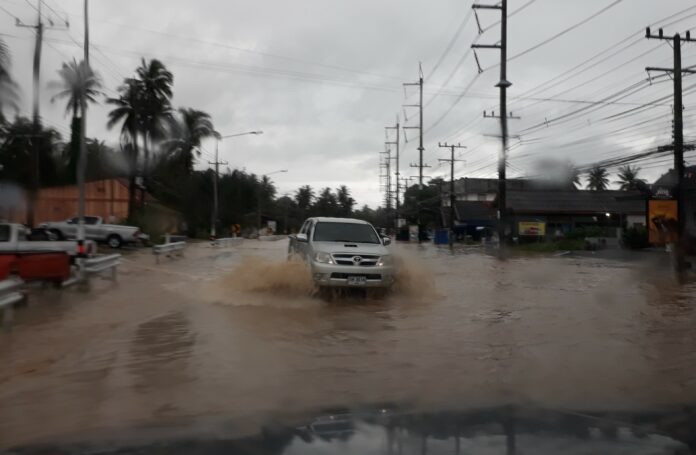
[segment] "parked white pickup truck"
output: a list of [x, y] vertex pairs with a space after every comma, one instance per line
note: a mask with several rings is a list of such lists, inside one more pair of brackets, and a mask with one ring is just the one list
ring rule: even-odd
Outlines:
[[[31, 240], [31, 231], [23, 225], [14, 223], [0, 223], [0, 254], [4, 254], [58, 252], [64, 252], [73, 257], [77, 255], [78, 251], [78, 246], [76, 241], [36, 240]], [[96, 253], [96, 244], [89, 240], [86, 245], [86, 250], [88, 254], [92, 254]]]
[[[105, 224], [102, 218], [97, 216], [85, 216], [85, 233], [86, 239], [108, 244], [111, 248], [119, 248], [124, 244], [134, 244], [140, 242], [144, 242], [148, 240], [148, 236], [141, 233], [138, 227], [121, 225]], [[78, 218], [76, 217], [65, 221], [44, 223], [39, 226], [54, 233], [62, 239], [73, 239], [77, 237], [78, 222]]]
[[298, 234], [290, 236], [288, 258], [296, 256], [307, 262], [311, 268], [313, 281], [321, 289], [331, 287], [389, 288], [394, 283], [395, 273], [393, 258], [386, 246], [390, 243], [390, 238], [380, 236], [370, 223], [358, 219], [317, 217], [307, 219]]

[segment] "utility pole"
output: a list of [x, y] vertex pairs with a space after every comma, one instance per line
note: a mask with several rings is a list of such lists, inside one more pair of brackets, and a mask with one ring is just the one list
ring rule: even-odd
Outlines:
[[385, 151], [379, 154], [383, 156], [380, 162], [380, 172], [384, 172], [380, 174], [380, 178], [383, 179], [383, 184], [385, 192], [385, 207], [389, 213], [392, 207], [391, 180], [391, 170], [390, 163], [392, 158], [391, 155], [391, 150], [389, 146], [385, 142]]
[[[500, 119], [501, 131], [501, 149], [498, 162], [498, 227], [499, 247], [502, 254], [507, 233], [508, 224], [508, 220], [506, 204], [506, 174], [508, 139], [507, 90], [512, 84], [507, 79], [507, 0], [501, 0], [500, 5], [482, 5], [476, 4], [472, 5], [473, 10], [482, 9], [487, 9], [500, 10], [501, 14], [501, 39], [499, 44], [488, 45], [480, 44], [474, 44], [471, 46], [473, 50], [481, 48], [490, 49], [499, 49], [501, 58], [500, 69], [500, 80], [496, 85], [500, 90], [500, 111], [501, 115], [497, 117], [491, 116]], [[477, 63], [478, 58], [475, 53]], [[484, 117], [488, 117], [484, 112]]]
[[27, 222], [30, 226], [34, 227], [34, 214], [35, 204], [40, 184], [40, 168], [39, 164], [41, 128], [40, 117], [40, 102], [39, 98], [40, 92], [40, 72], [42, 48], [43, 36], [45, 26], [43, 22], [42, 11], [43, 0], [39, 0], [37, 10], [37, 22], [35, 25], [25, 24], [17, 18], [15, 26], [19, 27], [35, 29], [36, 33], [33, 62], [33, 133], [31, 165], [32, 172], [30, 195], [27, 208]]
[[404, 134], [406, 139], [406, 134], [405, 130], [410, 129], [419, 129], [419, 145], [418, 149], [419, 153], [419, 160], [418, 164], [412, 164], [409, 166], [419, 168], [419, 185], [421, 189], [423, 186], [423, 168], [431, 166], [424, 165], [423, 156], [424, 149], [423, 144], [423, 95], [424, 77], [422, 69], [422, 64], [419, 63], [419, 78], [418, 82], [412, 83], [404, 83], [403, 87], [412, 86], [419, 86], [419, 104], [413, 104], [405, 105], [402, 107], [415, 107], [419, 109], [419, 126], [404, 126]]
[[82, 69], [84, 78], [82, 82], [82, 87], [80, 99], [80, 108], [81, 112], [80, 127], [79, 150], [77, 176], [78, 190], [78, 228], [77, 233], [78, 249], [78, 253], [83, 259], [86, 255], [86, 250], [84, 245], [85, 239], [85, 226], [84, 222], [85, 210], [85, 178], [87, 161], [86, 144], [86, 113], [87, 109], [86, 90], [85, 84], [89, 73], [89, 33], [88, 10], [88, 0], [84, 0], [84, 60]]
[[208, 162], [208, 164], [215, 166], [214, 174], [213, 197], [213, 207], [211, 219], [211, 227], [210, 240], [216, 240], [216, 227], [218, 219], [218, 190], [219, 168], [219, 164], [226, 165], [229, 163], [225, 162], [221, 162], [218, 157], [219, 144], [219, 140], [220, 139], [216, 138], [215, 157], [215, 162]]
[[681, 42], [694, 42], [688, 30], [683, 39], [678, 32], [672, 37], [665, 36], [663, 31], [660, 27], [657, 35], [652, 35], [650, 27], [646, 27], [646, 38], [672, 41], [674, 64], [673, 68], [647, 67], [646, 71], [657, 71], [671, 73], [673, 77], [674, 89], [674, 169], [677, 176], [676, 192], [677, 200], [677, 240], [674, 258], [674, 266], [680, 280], [684, 280], [683, 274], [686, 268], [685, 256], [686, 242], [686, 222], [684, 176], [685, 172], [684, 161], [683, 120], [682, 77], [683, 73], [695, 74], [696, 70], [682, 69], [681, 54]]
[[33, 131], [31, 167], [32, 169], [31, 187], [27, 207], [27, 222], [32, 228], [34, 225], [34, 214], [40, 179], [39, 171], [40, 133], [41, 127], [40, 123], [39, 104], [40, 76], [40, 69], [42, 46], [44, 27], [42, 15], [42, 0], [38, 1], [38, 16], [36, 25], [30, 25], [22, 23], [17, 18], [16, 26], [21, 27], [32, 28], [36, 30], [33, 64]]
[[399, 158], [400, 160], [399, 143], [399, 129], [400, 127], [398, 114], [396, 118], [396, 123], [394, 127], [386, 127], [385, 130], [395, 130], [396, 136], [394, 141], [389, 141], [387, 137], [386, 146], [395, 145], [395, 164], [396, 168], [394, 173], [396, 178], [395, 193], [395, 219], [397, 220], [394, 227], [398, 229], [398, 223], [400, 207], [400, 165]]
[[455, 208], [456, 200], [455, 188], [454, 169], [454, 163], [457, 161], [463, 161], [455, 159], [454, 153], [456, 148], [465, 149], [467, 148], [459, 144], [438, 143], [438, 146], [442, 148], [449, 148], [451, 153], [450, 159], [439, 159], [440, 162], [450, 162], [450, 217], [449, 215], [450, 220], [449, 227], [450, 227], [449, 240], [450, 245], [453, 245], [454, 237], [456, 206]]

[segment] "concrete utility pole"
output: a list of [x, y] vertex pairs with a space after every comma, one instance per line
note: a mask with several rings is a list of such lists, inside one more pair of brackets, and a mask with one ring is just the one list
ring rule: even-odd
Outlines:
[[85, 211], [85, 178], [87, 161], [86, 144], [86, 123], [87, 101], [86, 84], [89, 73], [89, 33], [88, 10], [88, 0], [84, 0], [84, 60], [82, 69], [84, 78], [82, 82], [82, 87], [80, 99], [81, 120], [80, 127], [79, 152], [77, 173], [78, 193], [78, 227], [77, 231], [78, 251], [79, 256], [84, 258], [86, 254], [84, 243], [86, 238], [84, 221]]
[[33, 129], [32, 152], [31, 163], [32, 173], [30, 195], [27, 208], [27, 222], [30, 226], [34, 227], [34, 214], [35, 204], [40, 184], [39, 157], [40, 153], [40, 132], [41, 128], [40, 117], [40, 72], [43, 36], [44, 31], [46, 28], [43, 22], [42, 10], [43, 0], [39, 0], [38, 5], [36, 9], [38, 14], [36, 25], [25, 24], [16, 17], [16, 26], [19, 27], [35, 29], [36, 33], [33, 63]]
[[405, 105], [402, 107], [415, 107], [419, 109], [419, 126], [403, 126], [405, 138], [406, 136], [405, 130], [410, 129], [419, 129], [419, 145], [418, 149], [419, 153], [419, 161], [417, 164], [413, 163], [409, 167], [419, 168], [419, 187], [423, 188], [423, 169], [430, 166], [424, 164], [423, 157], [424, 148], [423, 143], [423, 95], [424, 77], [421, 64], [419, 62], [419, 81], [414, 83], [404, 83], [403, 87], [412, 86], [419, 86], [419, 104], [413, 104]]
[[478, 44], [473, 44], [471, 49], [499, 49], [501, 58], [500, 69], [500, 80], [496, 85], [500, 90], [500, 116], [496, 117], [494, 114], [489, 116], [484, 112], [484, 117], [495, 117], [500, 119], [501, 131], [501, 151], [499, 155], [498, 166], [498, 231], [500, 251], [503, 252], [505, 240], [507, 236], [508, 220], [506, 204], [506, 174], [508, 139], [507, 90], [512, 84], [507, 79], [507, 0], [501, 0], [500, 5], [482, 5], [476, 4], [472, 5], [472, 9], [489, 9], [500, 10], [501, 14], [501, 39], [499, 44], [488, 45]]
[[455, 224], [456, 206], [455, 208], [456, 200], [455, 188], [454, 169], [454, 163], [457, 161], [464, 161], [455, 159], [454, 153], [456, 148], [465, 149], [467, 148], [459, 144], [438, 143], [438, 146], [442, 148], [449, 148], [451, 153], [450, 159], [439, 159], [440, 162], [450, 162], [450, 220], [450, 224], [449, 242], [451, 246], [453, 242]]
[[651, 33], [650, 27], [646, 27], [646, 38], [672, 41], [674, 64], [674, 68], [647, 67], [646, 71], [657, 71], [671, 73], [673, 77], [674, 87], [674, 169], [677, 176], [677, 182], [676, 186], [678, 227], [677, 228], [677, 241], [674, 258], [674, 266], [681, 281], [683, 274], [686, 269], [685, 255], [686, 225], [684, 177], [685, 171], [684, 161], [683, 120], [682, 73], [695, 74], [696, 70], [682, 69], [681, 56], [681, 42], [695, 42], [691, 37], [688, 30], [683, 39], [678, 32], [672, 37], [665, 36], [661, 27], [656, 35]]
[[219, 164], [226, 165], [229, 163], [225, 161], [223, 162], [219, 161], [218, 155], [219, 147], [219, 139], [216, 139], [215, 154], [215, 158], [214, 162], [208, 162], [209, 164], [214, 165], [214, 173], [213, 180], [214, 178], [213, 191], [213, 209], [211, 215], [211, 227], [210, 240], [216, 240], [216, 227], [218, 219], [218, 190], [219, 168]]
[[[386, 130], [395, 130], [396, 136], [394, 141], [389, 141], [387, 137], [386, 146], [395, 145], [395, 164], [396, 168], [394, 173], [396, 178], [395, 193], [395, 219], [398, 220], [399, 218], [400, 204], [400, 173], [399, 162], [400, 158], [399, 145], [399, 129], [400, 127], [398, 114], [396, 118], [396, 123], [394, 127], [385, 127]], [[395, 221], [395, 226], [393, 227], [398, 227]]]
[[391, 175], [391, 150], [389, 146], [385, 140], [385, 148], [384, 152], [380, 152], [381, 158], [379, 166], [380, 166], [380, 178], [383, 179], [383, 184], [385, 192], [385, 207], [389, 213], [392, 207]]
[[39, 166], [40, 130], [41, 130], [39, 109], [40, 79], [40, 69], [42, 46], [44, 27], [42, 15], [42, 0], [39, 0], [37, 11], [38, 12], [37, 23], [34, 25], [25, 24], [16, 19], [16, 26], [21, 27], [32, 28], [36, 30], [33, 64], [33, 127], [32, 154], [31, 163], [32, 173], [30, 195], [28, 199], [27, 210], [27, 222], [32, 228], [35, 222], [34, 218], [35, 204], [40, 183]]
[[247, 132], [225, 135], [216, 135], [215, 162], [208, 162], [209, 165], [214, 165], [214, 173], [213, 196], [213, 206], [211, 216], [211, 232], [210, 237], [212, 241], [216, 238], [216, 227], [218, 220], [218, 190], [219, 168], [219, 164], [227, 165], [227, 162], [220, 162], [218, 156], [219, 140], [247, 135], [259, 135], [263, 134], [263, 131], [251, 131]]

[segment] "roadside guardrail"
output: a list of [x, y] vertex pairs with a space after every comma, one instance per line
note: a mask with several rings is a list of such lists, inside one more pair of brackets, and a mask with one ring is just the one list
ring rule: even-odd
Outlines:
[[23, 284], [22, 280], [18, 278], [8, 278], [0, 282], [0, 308], [3, 312], [3, 325], [7, 330], [12, 325], [14, 305], [22, 301], [27, 297], [20, 291]]
[[212, 242], [213, 246], [220, 247], [224, 248], [238, 245], [243, 242], [243, 238], [239, 237], [229, 237], [227, 238], [220, 238], [216, 239]]
[[182, 241], [180, 242], [174, 242], [157, 245], [153, 246], [153, 253], [156, 257], [156, 261], [159, 265], [160, 255], [165, 255], [170, 258], [172, 255], [181, 256], [183, 255], [183, 251], [187, 243]]
[[120, 263], [121, 255], [119, 254], [112, 254], [110, 255], [102, 255], [84, 259], [84, 270], [87, 275], [98, 275], [106, 272], [110, 272], [110, 279], [115, 282], [117, 278], [117, 268]]

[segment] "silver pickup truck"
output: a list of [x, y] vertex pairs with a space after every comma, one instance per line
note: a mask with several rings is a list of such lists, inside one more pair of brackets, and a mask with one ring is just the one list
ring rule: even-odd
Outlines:
[[309, 264], [314, 282], [319, 288], [338, 287], [389, 288], [395, 281], [395, 270], [392, 256], [386, 247], [390, 242], [389, 237], [381, 237], [370, 223], [358, 219], [317, 217], [307, 219], [298, 234], [291, 235], [288, 250], [288, 258], [299, 257]]
[[[147, 241], [147, 235], [141, 233], [138, 227], [130, 226], [105, 224], [102, 218], [97, 216], [85, 216], [85, 235], [86, 239], [108, 244], [111, 248], [119, 248], [124, 244], [132, 244], [140, 242]], [[78, 218], [76, 217], [65, 221], [44, 223], [39, 226], [56, 234], [62, 239], [73, 239], [77, 237], [78, 222]]]
[[[20, 224], [12, 223], [0, 223], [0, 254], [32, 253], [55, 252], [64, 252], [74, 258], [78, 252], [78, 243], [74, 241], [43, 240], [33, 240], [31, 237], [31, 230]], [[92, 241], [86, 241], [86, 251], [88, 255], [96, 254], [96, 244]]]

